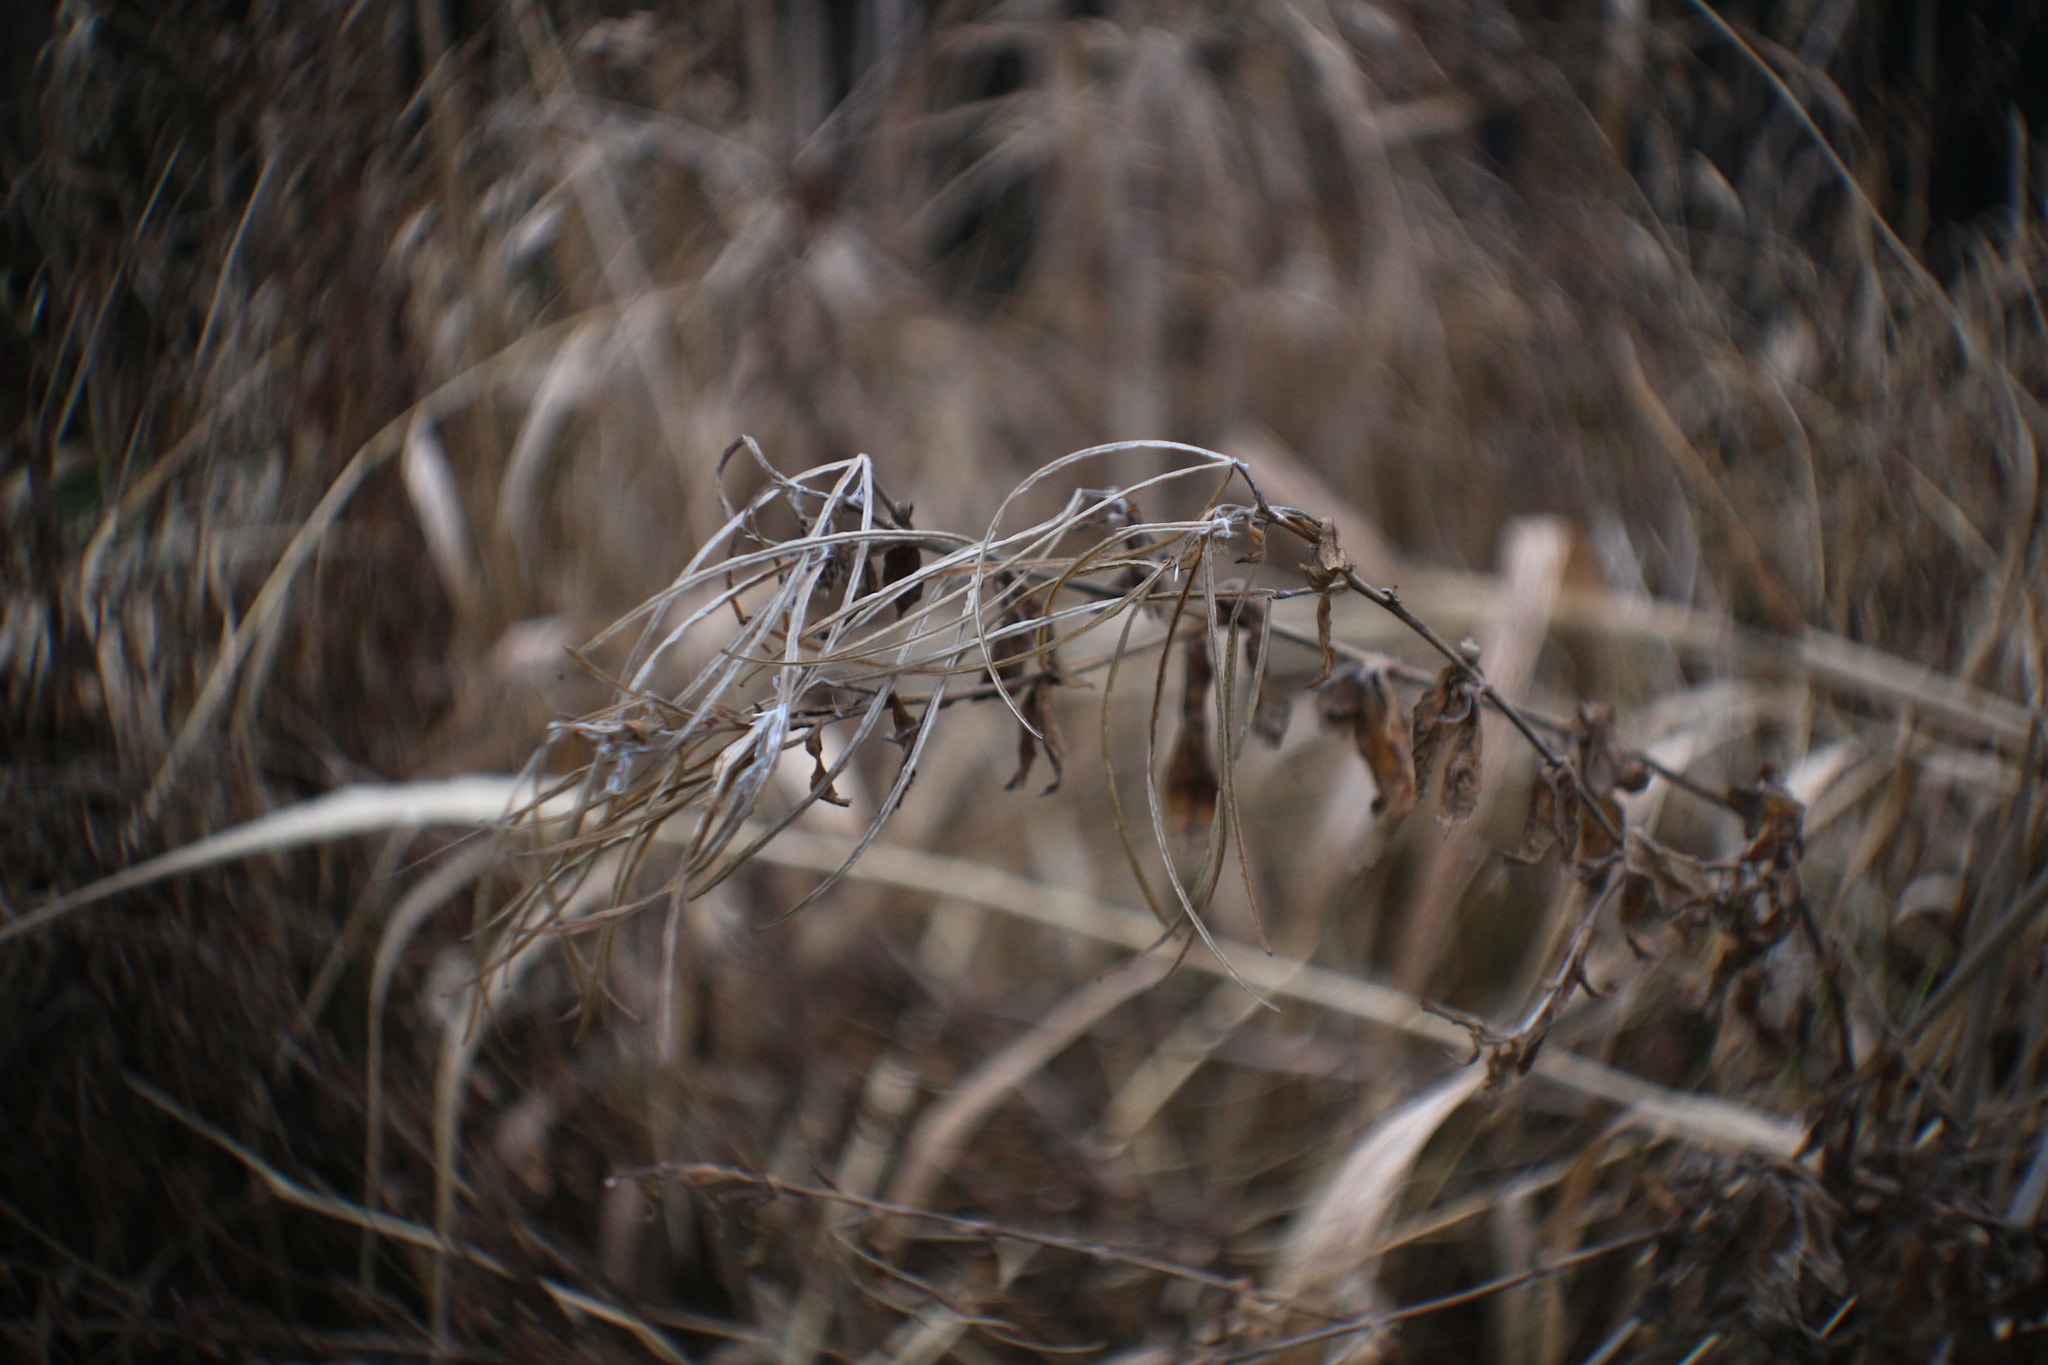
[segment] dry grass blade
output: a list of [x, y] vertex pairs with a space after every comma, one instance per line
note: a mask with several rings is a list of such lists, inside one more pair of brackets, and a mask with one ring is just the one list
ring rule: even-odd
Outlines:
[[[1275, 1292], [1286, 1299], [1303, 1301], [1338, 1316], [1353, 1316], [1380, 1305], [1380, 1293], [1370, 1274], [1370, 1256], [1392, 1214], [1397, 1198], [1423, 1148], [1446, 1118], [1479, 1088], [1485, 1077], [1467, 1068], [1380, 1118], [1363, 1136], [1299, 1216], [1270, 1278]], [[1363, 1360], [1371, 1357], [1349, 1354], [1344, 1358]]]
[[438, 420], [441, 414], [467, 406], [481, 395], [513, 378], [532, 357], [544, 353], [560, 334], [586, 324], [581, 319], [523, 337], [490, 360], [459, 375], [383, 427], [353, 455], [296, 531], [243, 618], [235, 625], [150, 784], [137, 816], [143, 824], [154, 821], [196, 747], [206, 738], [239, 687], [254, 692], [275, 649], [282, 620], [300, 573], [312, 559], [345, 509], [373, 473], [402, 450], [416, 422]]
[[[348, 788], [218, 835], [77, 892], [56, 905], [70, 912], [158, 880], [246, 857], [406, 825], [448, 824], [484, 829], [495, 827], [508, 807], [527, 807], [541, 831], [573, 816], [573, 797], [533, 804], [531, 786], [509, 777], [475, 777], [394, 787]], [[848, 874], [943, 899], [967, 900], [1061, 932], [1143, 954], [1159, 945], [1156, 918], [974, 862], [878, 844]], [[1733, 1100], [1675, 1091], [1553, 1046], [1537, 1055], [1534, 1072], [1625, 1111], [1634, 1127], [1724, 1150], [1752, 1149], [1788, 1157], [1803, 1147], [1806, 1127]], [[1471, 1040], [1467, 1031], [1427, 1012], [1418, 998], [1379, 984], [1303, 962], [1261, 955], [1246, 946], [1235, 950], [1245, 976], [1262, 992], [1386, 1027], [1451, 1050], [1464, 1050]], [[853, 842], [841, 836], [791, 828], [760, 853], [762, 860], [824, 875], [844, 865]], [[1224, 961], [1193, 954], [1185, 962], [1198, 970], [1228, 975]]]
[[996, 1053], [959, 1083], [951, 1094], [925, 1112], [905, 1140], [903, 1154], [889, 1185], [888, 1200], [898, 1204], [930, 1204], [937, 1185], [975, 1131], [991, 1112], [1029, 1077], [1122, 1004], [1155, 986], [1176, 965], [1173, 955], [1157, 951], [1147, 957], [1127, 962], [1068, 996], [1052, 1008], [1021, 1037]]

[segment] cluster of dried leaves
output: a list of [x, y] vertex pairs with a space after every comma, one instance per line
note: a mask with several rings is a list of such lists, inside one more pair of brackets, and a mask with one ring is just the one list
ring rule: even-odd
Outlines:
[[[1248, 465], [1222, 454], [1158, 443], [1187, 462], [1125, 489], [1078, 489], [1056, 515], [1015, 533], [996, 524], [980, 538], [911, 531], [908, 512], [883, 494], [865, 457], [788, 477], [742, 440], [764, 482], [672, 584], [593, 643], [637, 625], [611, 707], [555, 731], [595, 742], [587, 762], [541, 790], [526, 812], [548, 862], [526, 892], [507, 905], [501, 962], [545, 932], [612, 934], [621, 915], [664, 899], [671, 915], [727, 880], [819, 803], [845, 805], [834, 786], [876, 742], [894, 747], [885, 795], [842, 860], [771, 925], [815, 902], [852, 870], [902, 801], [944, 709], [962, 700], [1008, 705], [1019, 736], [1015, 791], [1044, 752], [1058, 780], [1063, 764], [1056, 691], [1099, 677], [1102, 728], [1110, 727], [1117, 675], [1144, 653], [1156, 654], [1146, 729], [1156, 735], [1178, 655], [1178, 726], [1163, 759], [1148, 743], [1143, 788], [1160, 868], [1172, 894], [1160, 895], [1125, 810], [1110, 744], [1102, 746], [1105, 790], [1133, 877], [1166, 930], [1149, 955], [1202, 943], [1254, 1001], [1265, 1003], [1206, 921], [1232, 846], [1256, 922], [1257, 901], [1236, 776], [1253, 735], [1277, 746], [1295, 698], [1312, 695], [1324, 727], [1348, 730], [1373, 783], [1374, 827], [1389, 838], [1441, 774], [1436, 816], [1449, 829], [1473, 818], [1482, 785], [1481, 715], [1491, 707], [1528, 735], [1539, 759], [1521, 848], [1504, 856], [1527, 865], [1556, 845], [1579, 902], [1563, 951], [1519, 1019], [1504, 1029], [1442, 1005], [1424, 1007], [1468, 1030], [1492, 1088], [1528, 1073], [1577, 993], [1599, 994], [1587, 966], [1603, 922], [1649, 959], [1651, 928], [1666, 922], [1690, 951], [1711, 934], [1713, 967], [1703, 1003], [1743, 1005], [1737, 983], [1798, 925], [1815, 935], [1799, 871], [1805, 810], [1772, 773], [1717, 795], [1679, 778], [1679, 787], [1740, 818], [1746, 842], [1733, 858], [1691, 857], [1626, 824], [1619, 794], [1641, 792], [1653, 778], [1648, 760], [1618, 744], [1611, 705], [1582, 704], [1569, 722], [1524, 712], [1491, 687], [1472, 642], [1453, 649], [1418, 621], [1417, 632], [1449, 661], [1406, 705], [1416, 669], [1337, 644], [1331, 632], [1331, 599], [1353, 589], [1412, 622], [1396, 595], [1363, 582], [1341, 552], [1335, 522], [1267, 501]], [[1208, 500], [1185, 521], [1146, 521], [1139, 500], [1207, 475]], [[1208, 1342], [1228, 1354], [1300, 1326], [1292, 1311], [1252, 1318]], [[683, 844], [659, 894], [629, 893], [657, 839]], [[1322, 669], [1285, 687], [1272, 655], [1285, 644], [1321, 654]], [[783, 754], [802, 749], [811, 775], [778, 798], [770, 779]], [[670, 657], [707, 660], [674, 691], [652, 688]], [[1043, 471], [1046, 477], [1137, 448], [1126, 442], [1071, 455]], [[1276, 621], [1286, 603], [1309, 595], [1316, 601], [1313, 632]], [[1295, 567], [1267, 561], [1271, 535], [1293, 537], [1308, 555]], [[1219, 562], [1268, 569], [1286, 587], [1219, 575]], [[600, 866], [616, 879], [608, 894], [579, 901], [582, 884]], [[790, 532], [770, 536], [763, 515], [781, 505]], [[1250, 505], [1222, 501], [1234, 484], [1250, 492]]]

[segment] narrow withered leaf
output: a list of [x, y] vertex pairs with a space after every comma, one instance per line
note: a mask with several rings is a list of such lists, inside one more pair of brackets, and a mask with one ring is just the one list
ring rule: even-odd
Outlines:
[[833, 805], [844, 807], [850, 804], [833, 787], [823, 756], [822, 729], [814, 727], [807, 734], [804, 745], [805, 751], [813, 759], [814, 769], [811, 779], [811, 792], [819, 799]]
[[1536, 774], [1528, 795], [1522, 839], [1519, 847], [1502, 853], [1503, 860], [1520, 865], [1534, 864], [1554, 845], [1560, 842], [1559, 808], [1562, 801], [1575, 803], [1575, 794], [1568, 781], [1563, 782], [1562, 795], [1559, 788], [1563, 775], [1555, 769], [1543, 769]]
[[1617, 790], [1636, 792], [1647, 786], [1649, 771], [1641, 755], [1619, 747], [1613, 741], [1615, 710], [1611, 703], [1589, 702], [1578, 705], [1571, 730], [1580, 776], [1589, 790], [1605, 797]]
[[[1022, 657], [1032, 650], [1031, 634], [1023, 631], [1012, 631], [990, 641], [989, 651], [994, 664], [993, 677], [1007, 684], [1015, 684], [1021, 679], [1025, 663]], [[998, 629], [1005, 629], [1020, 625], [1035, 618], [1037, 614], [1034, 599], [1027, 595], [1003, 613]], [[1011, 582], [1010, 575], [1004, 574], [995, 576], [997, 592], [1006, 591]]]
[[1057, 668], [1048, 667], [1032, 679], [1017, 700], [1025, 723], [1019, 726], [1017, 770], [1005, 785], [1005, 790], [1015, 790], [1027, 781], [1036, 761], [1042, 740], [1043, 750], [1053, 773], [1053, 779], [1041, 794], [1057, 792], [1063, 777], [1063, 744], [1058, 727], [1057, 710], [1052, 701], [1053, 691], [1062, 682]]
[[918, 723], [898, 696], [892, 691], [886, 700], [894, 728], [889, 737], [892, 742], [907, 749], [914, 740], [919, 728]]
[[1316, 613], [1317, 635], [1323, 658], [1322, 669], [1312, 685], [1317, 685], [1328, 678], [1335, 665], [1336, 658], [1332, 645], [1332, 593], [1326, 590], [1318, 597]]
[[1338, 543], [1338, 535], [1334, 519], [1325, 517], [1321, 520], [1314, 550], [1310, 559], [1302, 564], [1302, 568], [1310, 587], [1320, 591], [1330, 588], [1354, 567]]
[[1311, 685], [1319, 685], [1331, 675], [1336, 661], [1331, 638], [1331, 603], [1333, 595], [1342, 584], [1343, 577], [1353, 566], [1338, 544], [1335, 521], [1324, 517], [1319, 526], [1314, 553], [1300, 565], [1306, 582], [1319, 593], [1317, 608], [1317, 634], [1323, 657], [1322, 671]]
[[1212, 674], [1206, 631], [1189, 637], [1184, 647], [1185, 664], [1180, 727], [1168, 759], [1163, 785], [1170, 826], [1179, 837], [1191, 837], [1207, 831], [1212, 825], [1220, 786], [1208, 751], [1206, 696]]
[[1262, 686], [1252, 723], [1252, 730], [1268, 747], [1277, 748], [1283, 742], [1290, 722], [1293, 704], [1292, 695], [1268, 677]]
[[1291, 715], [1293, 697], [1281, 685], [1269, 663], [1265, 673], [1260, 673], [1261, 644], [1264, 633], [1265, 610], [1257, 601], [1245, 598], [1238, 605], [1238, 620], [1245, 635], [1248, 671], [1260, 679], [1251, 722], [1251, 731], [1270, 747], [1278, 747], [1284, 738]]
[[[898, 543], [889, 547], [882, 555], [882, 579], [884, 587], [892, 586], [914, 576], [922, 566], [922, 553], [915, 544]], [[923, 591], [922, 584], [913, 584], [895, 599], [894, 606], [899, 620], [921, 600]]]
[[[1419, 697], [1413, 709], [1412, 728], [1412, 753], [1417, 782], [1418, 800], [1426, 794], [1439, 749], [1468, 723], [1476, 727], [1478, 721], [1477, 686], [1460, 666], [1448, 664], [1434, 684]], [[1470, 741], [1472, 763], [1477, 764], [1477, 737]]]
[[1663, 846], [1636, 828], [1626, 832], [1623, 856], [1624, 866], [1629, 875], [1649, 879], [1666, 911], [1676, 914], [1685, 914], [1712, 905], [1716, 895], [1714, 879], [1701, 860]]
[[1184, 726], [1190, 723], [1206, 727], [1207, 709], [1206, 702], [1207, 692], [1213, 677], [1213, 668], [1206, 631], [1198, 631], [1188, 636], [1183, 645], [1184, 672], [1181, 717]]
[[1730, 788], [1726, 794], [1729, 805], [1743, 818], [1745, 835], [1751, 842], [1741, 859], [1746, 863], [1764, 865], [1797, 858], [1803, 851], [1804, 806], [1784, 788], [1775, 770], [1766, 767], [1749, 786]]
[[1434, 771], [1436, 750], [1440, 736], [1440, 720], [1445, 708], [1449, 689], [1460, 675], [1456, 668], [1447, 668], [1436, 681], [1419, 696], [1412, 710], [1412, 758], [1416, 773], [1418, 799], [1426, 795]]
[[1257, 565], [1264, 562], [1266, 555], [1266, 533], [1264, 520], [1256, 515], [1247, 518], [1241, 532], [1248, 542], [1246, 553], [1237, 557], [1236, 563]]
[[[1603, 862], [1616, 851], [1615, 841], [1594, 811], [1594, 805], [1575, 801], [1577, 821], [1576, 839], [1573, 851], [1573, 862], [1582, 868]], [[1624, 819], [1622, 808], [1616, 798], [1596, 791], [1593, 797], [1600, 811], [1606, 815], [1608, 824], [1618, 830], [1623, 827]]]
[[1417, 784], [1407, 721], [1383, 666], [1352, 663], [1337, 672], [1320, 687], [1318, 709], [1325, 724], [1347, 727], [1377, 786], [1372, 811], [1390, 825], [1402, 819], [1417, 802]]
[[[1009, 780], [1004, 785], [1005, 792], [1015, 790], [1027, 780], [1036, 761], [1038, 750], [1038, 739], [1031, 724], [1020, 724], [1018, 728], [1017, 753], [1017, 766]], [[1020, 699], [1020, 707], [1028, 720], [1031, 715], [1027, 699]]]
[[1481, 780], [1482, 727], [1480, 709], [1475, 705], [1468, 705], [1462, 718], [1451, 725], [1446, 751], [1443, 789], [1439, 798], [1438, 820], [1447, 827], [1460, 825], [1468, 821], [1476, 810]]

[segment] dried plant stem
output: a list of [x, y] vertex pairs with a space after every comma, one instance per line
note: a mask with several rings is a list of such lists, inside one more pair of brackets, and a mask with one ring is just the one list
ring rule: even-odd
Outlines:
[[1008, 1239], [1134, 1267], [1217, 1291], [1233, 1298], [1272, 1307], [1311, 1311], [1288, 1299], [1259, 1291], [1249, 1280], [1229, 1277], [1104, 1243], [1023, 1228], [992, 1220], [951, 1214], [895, 1199], [876, 1199], [794, 1182], [726, 1165], [703, 1163], [659, 1163], [610, 1176], [610, 1183], [626, 1180], [672, 1180], [692, 1189], [708, 1190], [754, 1188], [785, 1196], [838, 1204], [895, 1220], [933, 1224], [948, 1231], [991, 1240]]
[[1267, 1342], [1251, 1349], [1234, 1351], [1213, 1358], [1217, 1365], [1236, 1365], [1309, 1346], [1366, 1333], [1466, 1304], [1564, 1271], [1614, 1253], [1644, 1245], [1658, 1235], [1654, 1232], [1644, 1232], [1613, 1239], [1551, 1260], [1542, 1265], [1490, 1280], [1462, 1291], [1394, 1309], [1365, 1314], [1331, 1326]]
[[[527, 809], [542, 830], [572, 813], [574, 797], [535, 802], [531, 785], [515, 778], [474, 776], [438, 782], [349, 787], [210, 837], [68, 895], [56, 907], [67, 913], [158, 880], [253, 856], [414, 824], [495, 828], [509, 809]], [[852, 878], [980, 905], [1066, 933], [1144, 953], [1159, 943], [1157, 918], [975, 862], [879, 843], [847, 874]], [[1537, 1074], [1625, 1110], [1631, 1126], [1725, 1150], [1754, 1149], [1789, 1158], [1804, 1144], [1805, 1126], [1737, 1101], [1674, 1091], [1562, 1049], [1545, 1048], [1533, 1066]], [[1239, 969], [1253, 986], [1278, 999], [1325, 1008], [1455, 1050], [1469, 1045], [1468, 1032], [1427, 1012], [1414, 996], [1350, 975], [1224, 942], [1241, 957]], [[761, 851], [763, 862], [822, 873], [842, 866], [853, 841], [845, 837], [792, 827]], [[1189, 956], [1188, 966], [1222, 975], [1226, 967], [1201, 956]]]

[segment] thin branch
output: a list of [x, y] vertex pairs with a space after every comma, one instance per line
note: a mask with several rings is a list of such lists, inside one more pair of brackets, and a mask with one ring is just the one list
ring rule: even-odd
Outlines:
[[1221, 1275], [1109, 1244], [1028, 1229], [986, 1219], [944, 1213], [924, 1207], [886, 1201], [799, 1183], [722, 1164], [665, 1162], [629, 1170], [608, 1178], [608, 1186], [627, 1180], [669, 1179], [692, 1189], [747, 1188], [764, 1190], [773, 1194], [836, 1203], [879, 1215], [930, 1222], [953, 1232], [990, 1240], [1008, 1239], [1081, 1255], [1095, 1260], [1121, 1264], [1202, 1286], [1260, 1306], [1310, 1313], [1307, 1306], [1257, 1290], [1249, 1279]]

